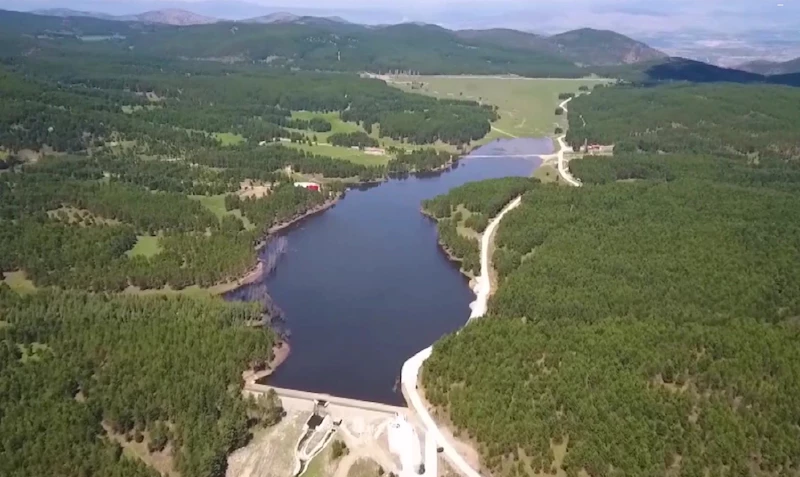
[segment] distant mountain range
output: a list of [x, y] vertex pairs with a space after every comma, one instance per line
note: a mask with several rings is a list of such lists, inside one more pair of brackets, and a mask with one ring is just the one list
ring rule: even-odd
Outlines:
[[798, 60], [785, 63], [757, 62], [738, 69], [723, 68], [705, 63], [667, 55], [643, 43], [612, 31], [585, 28], [549, 36], [508, 29], [468, 30], [449, 30], [440, 26], [421, 23], [369, 26], [352, 23], [337, 17], [318, 17], [279, 13], [236, 22], [200, 16], [183, 10], [164, 10], [123, 17], [98, 13], [59, 9], [28, 13], [0, 10], [0, 54], [8, 57], [51, 54], [63, 46], [115, 58], [122, 52], [134, 51], [155, 58], [195, 59], [231, 63], [259, 63], [298, 70], [426, 74], [513, 74], [529, 77], [582, 77], [593, 74], [636, 82], [686, 81], [703, 82], [771, 83], [800, 86], [800, 72], [795, 73]]
[[38, 15], [64, 17], [86, 17], [107, 20], [136, 22], [182, 26], [199, 25], [215, 23], [220, 19], [199, 15], [186, 10], [176, 9], [171, 9], [148, 11], [140, 14], [130, 15], [116, 16], [98, 12], [82, 11], [67, 9], [48, 9], [44, 10], [37, 10], [30, 12]]
[[302, 24], [309, 25], [332, 24], [351, 24], [346, 20], [338, 16], [328, 17], [301, 16], [286, 12], [278, 12], [269, 15], [241, 20], [241, 23], [274, 24]]
[[[282, 25], [301, 25], [328, 28], [335, 32], [337, 28], [346, 28], [348, 33], [358, 34], [358, 30], [370, 31], [381, 30], [392, 37], [398, 31], [405, 31], [404, 25], [419, 29], [423, 37], [429, 37], [433, 40], [454, 43], [462, 41], [497, 49], [523, 51], [538, 55], [534, 62], [546, 57], [554, 62], [579, 66], [607, 66], [631, 64], [667, 58], [667, 55], [629, 37], [608, 30], [579, 29], [548, 37], [510, 29], [471, 30], [451, 31], [438, 26], [414, 23], [397, 25], [369, 26], [353, 24], [340, 17], [325, 17], [303, 16], [285, 12], [281, 12], [239, 21], [236, 24]], [[217, 23], [231, 23], [230, 21], [201, 16], [185, 10], [157, 10], [129, 16], [113, 16], [101, 13], [66, 9], [51, 9], [32, 12], [39, 15], [62, 17], [85, 17], [108, 20], [179, 26], [206, 25]], [[214, 56], [237, 55], [241, 52], [230, 50], [220, 51]], [[253, 51], [253, 47], [242, 45], [243, 50]]]
[[738, 66], [738, 69], [754, 73], [771, 76], [774, 75], [780, 75], [800, 73], [800, 57], [792, 60], [781, 62], [768, 61], [762, 60], [749, 62]]

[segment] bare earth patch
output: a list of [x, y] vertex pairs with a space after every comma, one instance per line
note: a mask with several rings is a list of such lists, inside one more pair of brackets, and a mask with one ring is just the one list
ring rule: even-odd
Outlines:
[[249, 445], [236, 451], [229, 456], [226, 477], [291, 477], [295, 463], [295, 451], [296, 445], [302, 434], [303, 426], [310, 415], [309, 413], [289, 413], [280, 423], [270, 429], [261, 429], [256, 432], [253, 439]]
[[244, 198], [259, 198], [267, 196], [270, 192], [271, 186], [267, 184], [258, 181], [254, 181], [247, 179], [240, 183], [240, 188], [238, 192], [239, 197]]

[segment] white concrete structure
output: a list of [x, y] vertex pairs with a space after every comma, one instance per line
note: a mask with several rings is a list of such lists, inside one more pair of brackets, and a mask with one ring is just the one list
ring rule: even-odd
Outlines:
[[395, 417], [389, 424], [387, 434], [390, 452], [398, 456], [401, 464], [401, 477], [410, 477], [418, 475], [417, 472], [421, 463], [420, 442], [418, 435], [412, 425], [406, 420], [405, 416], [398, 413]]
[[[426, 431], [426, 474], [428, 474], [429, 447], [435, 443], [442, 447], [442, 452], [447, 459], [462, 476], [469, 477], [481, 477], [480, 472], [472, 467], [457, 450], [449, 440], [445, 438], [422, 400], [417, 388], [421, 367], [430, 356], [432, 352], [432, 346], [419, 352], [404, 363], [401, 373], [401, 385], [409, 404], [421, 421]], [[491, 291], [489, 250], [492, 235], [505, 214], [521, 204], [521, 196], [510, 203], [492, 220], [481, 238], [481, 274], [477, 279], [473, 290], [476, 294], [476, 300], [470, 304], [471, 314], [468, 321], [481, 317], [486, 313], [489, 295]], [[436, 463], [436, 449], [434, 448], [431, 460]]]

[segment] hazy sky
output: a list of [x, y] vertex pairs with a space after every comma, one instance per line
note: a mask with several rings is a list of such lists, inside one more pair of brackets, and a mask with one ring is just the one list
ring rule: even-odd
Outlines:
[[279, 11], [289, 11], [303, 14], [340, 15], [352, 21], [374, 23], [409, 21], [421, 21], [440, 24], [450, 27], [490, 27], [503, 26], [536, 31], [549, 32], [584, 26], [612, 29], [625, 32], [671, 31], [700, 28], [721, 31], [788, 29], [800, 29], [800, 0], [773, 1], [763, 0], [494, 0], [206, 0], [0, 0], [0, 8], [23, 10], [58, 7], [126, 14], [161, 8], [185, 8], [203, 14], [236, 19]]

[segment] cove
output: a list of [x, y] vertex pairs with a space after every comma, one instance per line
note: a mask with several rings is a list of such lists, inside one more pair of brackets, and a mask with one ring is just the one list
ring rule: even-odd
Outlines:
[[542, 161], [536, 157], [521, 158], [517, 156], [552, 153], [552, 141], [546, 138], [503, 140], [481, 147], [459, 162], [457, 167], [439, 174], [390, 180], [376, 187], [350, 190], [337, 205], [282, 232], [288, 247], [274, 271], [262, 280], [245, 286], [227, 295], [228, 300], [252, 299], [267, 290], [273, 301], [284, 313], [285, 325], [290, 331], [291, 355], [268, 380], [275, 386], [391, 404], [402, 404], [403, 398], [395, 386], [403, 362], [441, 337], [462, 327], [470, 315], [469, 303], [475, 299], [467, 280], [439, 247], [435, 223], [420, 213], [421, 202], [468, 182], [511, 176], [530, 176]]

